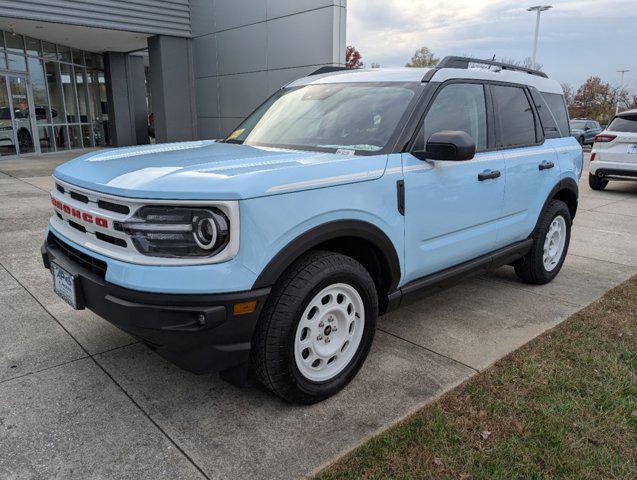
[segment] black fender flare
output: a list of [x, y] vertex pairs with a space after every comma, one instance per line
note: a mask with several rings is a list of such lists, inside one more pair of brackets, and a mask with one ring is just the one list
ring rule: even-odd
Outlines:
[[394, 245], [386, 234], [378, 227], [368, 222], [357, 220], [338, 220], [319, 225], [298, 236], [277, 253], [266, 266], [256, 280], [252, 288], [257, 289], [269, 287], [275, 284], [284, 271], [299, 257], [316, 246], [327, 241], [345, 237], [354, 237], [372, 243], [382, 254], [391, 276], [390, 291], [395, 290], [401, 277], [400, 261]]

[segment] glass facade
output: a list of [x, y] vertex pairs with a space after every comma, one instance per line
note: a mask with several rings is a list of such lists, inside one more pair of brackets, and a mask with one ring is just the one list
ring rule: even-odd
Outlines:
[[109, 145], [109, 139], [105, 74], [101, 55], [0, 30], [0, 155], [32, 153], [46, 153], [64, 150]]

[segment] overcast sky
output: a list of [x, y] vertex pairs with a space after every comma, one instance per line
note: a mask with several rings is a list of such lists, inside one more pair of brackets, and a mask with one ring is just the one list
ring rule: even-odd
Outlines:
[[[447, 55], [469, 55], [481, 58], [515, 58], [521, 60], [532, 55], [535, 14], [525, 11], [527, 7], [538, 3], [515, 0], [348, 0], [347, 42], [359, 49], [367, 67], [374, 61], [385, 67], [404, 66], [418, 47], [427, 46], [439, 57]], [[637, 93], [637, 0], [553, 0], [553, 10], [542, 13], [538, 61], [551, 77], [577, 87], [593, 74], [599, 75], [603, 80], [619, 85], [620, 76], [615, 70], [630, 69], [625, 78], [624, 84]]]

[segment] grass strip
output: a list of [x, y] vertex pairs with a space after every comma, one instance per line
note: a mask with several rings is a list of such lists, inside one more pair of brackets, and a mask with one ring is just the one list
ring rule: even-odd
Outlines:
[[611, 291], [555, 328], [547, 332], [404, 421], [370, 440], [317, 475], [316, 480], [347, 479], [556, 479], [637, 479], [637, 275]]

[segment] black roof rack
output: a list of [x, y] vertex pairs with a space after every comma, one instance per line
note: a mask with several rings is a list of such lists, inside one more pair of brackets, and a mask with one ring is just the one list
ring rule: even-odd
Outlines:
[[492, 60], [486, 60], [467, 57], [447, 56], [440, 61], [436, 67], [425, 76], [424, 81], [429, 81], [435, 72], [435, 71], [446, 68], [468, 69], [470, 64], [476, 64], [500, 67], [503, 70], [509, 70], [522, 72], [546, 78], [548, 78], [547, 74], [538, 70], [528, 68]]
[[311, 76], [323, 74], [337, 72], [341, 71], [348, 70], [348, 68], [343, 66], [323, 66], [308, 75], [309, 76]]

